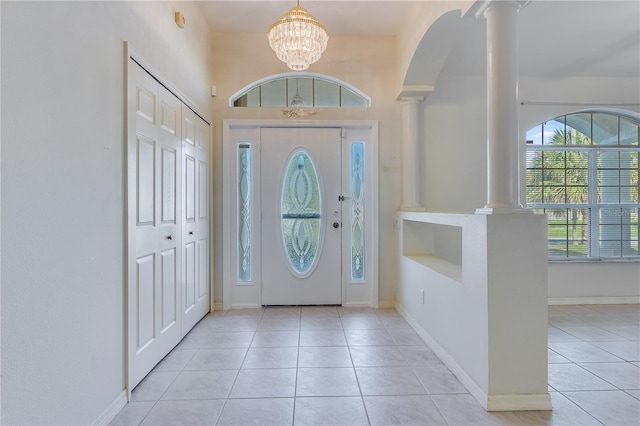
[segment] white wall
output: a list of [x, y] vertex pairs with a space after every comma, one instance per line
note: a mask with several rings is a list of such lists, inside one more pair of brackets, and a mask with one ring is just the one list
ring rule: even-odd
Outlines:
[[[0, 354], [1, 356], [2, 338], [2, 326], [1, 303], [2, 298], [1, 295], [1, 287], [2, 280], [1, 269], [1, 260], [0, 262]], [[2, 181], [1, 164], [2, 141], [1, 134], [2, 124], [1, 126], [2, 118], [0, 112], [0, 188], [2, 188], [1, 181]], [[0, 382], [0, 424], [2, 424], [2, 403], [1, 405], [2, 397], [2, 387]], [[1, 195], [0, 197], [0, 242], [1, 240], [1, 221], [2, 213], [1, 215], [2, 208]], [[2, 8], [0, 5], [0, 35], [2, 31]], [[2, 59], [0, 54], [0, 83], [2, 80], [1, 73], [2, 67]], [[2, 358], [0, 355], [0, 377], [2, 377]], [[1, 243], [0, 246], [0, 261], [2, 258], [1, 251]], [[2, 99], [1, 91], [1, 84], [0, 87], [0, 99]], [[1, 112], [1, 106], [0, 109]]]
[[[187, 95], [207, 115], [209, 106], [209, 29], [192, 2], [2, 2], [2, 23], [2, 194], [2, 416], [5, 424], [88, 424], [100, 419], [111, 404], [121, 398], [124, 385], [124, 240], [125, 234], [124, 131], [124, 40], [130, 41], [137, 52], [166, 79]], [[181, 31], [172, 20], [175, 6], [185, 14], [188, 26]]]
[[[387, 36], [369, 37], [336, 35], [331, 37], [329, 44], [320, 61], [310, 67], [308, 71], [332, 76], [352, 85], [372, 97], [372, 108], [316, 108], [317, 114], [303, 119], [334, 120], [379, 120], [379, 190], [380, 222], [379, 299], [382, 303], [395, 301], [397, 274], [397, 257], [395, 253], [395, 212], [400, 203], [400, 104], [396, 100], [395, 49], [395, 38]], [[218, 95], [213, 102], [214, 198], [216, 203], [214, 208], [215, 234], [220, 237], [222, 232], [222, 119], [285, 119], [281, 108], [229, 108], [229, 97], [245, 86], [261, 78], [291, 71], [276, 56], [270, 48], [265, 33], [255, 34], [236, 34], [214, 33], [213, 55], [215, 59], [213, 68], [214, 82], [218, 89]], [[215, 257], [215, 299], [217, 304], [222, 303], [222, 259], [223, 254], [221, 238], [216, 238]]]
[[549, 284], [549, 299], [551, 304], [602, 303], [619, 303], [640, 302], [640, 267], [637, 262], [629, 263], [618, 263], [614, 262], [600, 263], [588, 263], [556, 262], [549, 264], [548, 274]]
[[461, 78], [449, 78], [441, 75], [434, 93], [424, 102], [421, 134], [423, 142], [421, 155], [422, 159], [422, 199], [427, 211], [470, 213], [486, 204], [486, 178], [486, 77], [468, 76]]
[[[459, 26], [446, 25], [449, 31], [438, 28], [435, 36], [432, 26], [445, 14], [451, 11], [456, 11], [453, 16], [464, 16], [474, 4], [476, 0], [440, 0], [438, 1], [416, 1], [412, 3], [410, 11], [397, 37], [396, 48], [398, 52], [398, 59], [397, 63], [399, 79], [396, 83], [399, 93], [403, 85], [421, 85], [432, 86], [435, 82], [438, 73], [445, 60], [450, 48], [462, 34]], [[421, 46], [425, 39], [433, 40], [438, 39], [438, 47], [428, 46]], [[415, 54], [417, 52], [426, 52], [426, 55]], [[430, 35], [426, 35], [428, 30]]]
[[[539, 215], [517, 213], [488, 215], [478, 214], [460, 215], [404, 212], [398, 214], [402, 229], [399, 239], [399, 274], [398, 309], [475, 398], [488, 410], [546, 410], [551, 407], [547, 389], [547, 288], [545, 218]], [[446, 236], [451, 239], [452, 229], [457, 231], [458, 253], [452, 256], [453, 245], [441, 252], [443, 227], [447, 229]], [[531, 242], [520, 250], [514, 250], [511, 243], [514, 238]]]
[[[422, 149], [423, 180], [422, 199], [428, 211], [472, 212], [486, 203], [486, 76], [459, 76], [441, 75], [437, 83], [435, 92], [424, 102], [421, 131], [424, 142]], [[588, 302], [637, 301], [640, 296], [640, 263], [549, 263], [549, 299], [562, 299], [563, 303], [575, 302]], [[519, 83], [519, 101], [579, 103], [589, 102], [618, 104], [639, 103], [640, 83], [637, 79], [613, 78], [560, 78], [552, 79], [521, 77]], [[584, 106], [569, 105], [537, 106], [519, 105], [520, 130], [523, 140], [527, 130], [548, 119], [585, 108]], [[638, 113], [638, 107], [626, 109]]]
[[[519, 82], [519, 100], [526, 103], [537, 101], [555, 103], [559, 105], [520, 105], [520, 127], [523, 132], [549, 119], [588, 108], [595, 109], [617, 110], [623, 112], [640, 113], [640, 80], [635, 78], [607, 78], [585, 77], [563, 78], [546, 78], [520, 77]], [[616, 104], [636, 104], [633, 106], [627, 105], [621, 106]], [[597, 104], [590, 107], [589, 103]]]

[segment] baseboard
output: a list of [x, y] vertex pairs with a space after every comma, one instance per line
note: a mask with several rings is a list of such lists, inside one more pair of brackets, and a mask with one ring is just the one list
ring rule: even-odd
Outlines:
[[342, 307], [359, 308], [371, 308], [372, 306], [373, 305], [369, 302], [347, 302], [349, 303], [344, 303], [343, 302]]
[[617, 296], [609, 297], [603, 296], [601, 297], [580, 297], [558, 298], [548, 298], [548, 305], [582, 305], [595, 304], [593, 305], [602, 304], [640, 304], [640, 296]]
[[552, 410], [551, 396], [547, 393], [545, 394], [508, 395], [489, 395], [487, 401], [485, 409], [488, 411], [526, 411], [530, 410], [545, 411]]
[[549, 394], [501, 395], [489, 395], [477, 385], [475, 381], [467, 374], [453, 357], [433, 339], [431, 335], [415, 320], [408, 313], [399, 302], [396, 307], [396, 309], [414, 329], [436, 355], [458, 379], [474, 398], [488, 411], [512, 411], [535, 410], [551, 410], [551, 400]]
[[232, 304], [231, 307], [231, 309], [251, 309], [262, 308], [262, 306], [261, 305], [253, 304]]
[[127, 393], [124, 389], [109, 406], [105, 410], [97, 419], [92, 422], [92, 425], [108, 425], [115, 417], [126, 405], [128, 403], [127, 398]]
[[378, 302], [378, 308], [382, 309], [395, 308], [396, 306], [396, 301], [390, 300], [382, 301], [382, 300]]
[[[380, 301], [377, 308], [396, 308], [396, 302], [394, 301]], [[235, 304], [231, 306], [231, 309], [260, 308], [260, 305], [250, 304]], [[355, 302], [353, 303], [347, 303], [342, 305], [345, 307], [371, 307], [371, 304], [369, 302], [365, 302], [359, 303]], [[224, 310], [224, 305], [221, 303], [215, 303], [213, 311], [220, 311]]]

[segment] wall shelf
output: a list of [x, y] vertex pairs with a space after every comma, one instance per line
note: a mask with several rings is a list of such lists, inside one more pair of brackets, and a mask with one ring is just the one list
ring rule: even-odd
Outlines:
[[434, 255], [405, 255], [406, 258], [418, 263], [442, 275], [458, 282], [462, 284], [462, 266], [451, 262]]
[[415, 212], [403, 212], [398, 215], [403, 234], [401, 252], [404, 257], [418, 263], [436, 273], [458, 282], [462, 283], [462, 227], [464, 215], [453, 215], [437, 213]]

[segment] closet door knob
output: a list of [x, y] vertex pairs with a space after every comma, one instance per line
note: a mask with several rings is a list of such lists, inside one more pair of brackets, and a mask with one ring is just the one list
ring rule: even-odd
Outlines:
[[169, 235], [165, 238], [168, 240], [172, 240], [172, 235]]
[[191, 231], [190, 230], [189, 235], [193, 235], [193, 231]]

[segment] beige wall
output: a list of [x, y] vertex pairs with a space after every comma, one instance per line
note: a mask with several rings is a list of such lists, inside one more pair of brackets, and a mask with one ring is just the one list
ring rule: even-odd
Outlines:
[[[114, 403], [124, 400], [124, 321], [125, 177], [124, 138], [125, 79], [124, 44], [125, 39], [150, 66], [192, 100], [198, 109], [209, 112], [210, 32], [195, 3], [178, 2], [1, 2], [2, 106], [1, 156], [2, 252], [2, 421], [6, 424], [88, 424], [104, 421]], [[175, 25], [173, 15], [176, 7], [185, 14], [188, 24], [183, 31]]]
[[[352, 85], [369, 95], [372, 100], [372, 108], [360, 109], [318, 108], [316, 115], [303, 119], [332, 120], [379, 120], [380, 180], [379, 184], [380, 210], [380, 283], [379, 298], [382, 302], [395, 300], [396, 270], [394, 213], [400, 202], [400, 104], [396, 99], [395, 37], [331, 36], [329, 46], [319, 62], [311, 66], [307, 71], [332, 76]], [[212, 55], [214, 59], [213, 68], [213, 84], [217, 85], [218, 95], [212, 102], [213, 131], [214, 211], [216, 236], [222, 236], [222, 120], [227, 119], [285, 119], [281, 108], [229, 108], [229, 97], [245, 86], [261, 78], [290, 71], [284, 63], [280, 62], [270, 48], [265, 34], [234, 34], [214, 33]], [[216, 238], [215, 255], [215, 303], [222, 303], [222, 238]]]

